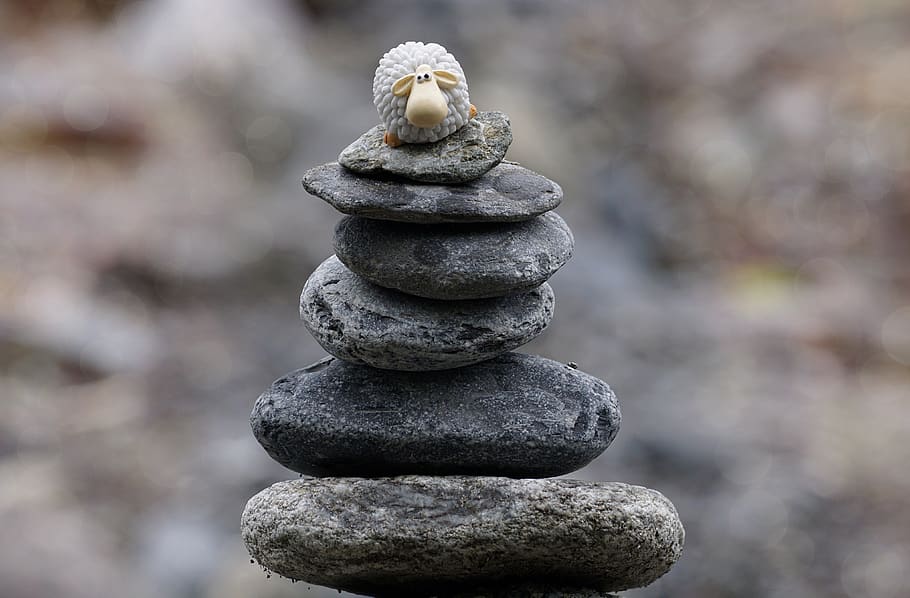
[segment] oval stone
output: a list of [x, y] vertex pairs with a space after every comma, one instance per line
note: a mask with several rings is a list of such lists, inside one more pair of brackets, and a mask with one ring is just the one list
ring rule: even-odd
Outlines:
[[[589, 588], [573, 587], [558, 584], [532, 583], [507, 583], [502, 584], [475, 586], [459, 591], [445, 593], [444, 598], [620, 598], [618, 594], [606, 593], [599, 590]], [[438, 595], [433, 598], [442, 598]]]
[[551, 212], [525, 222], [489, 224], [410, 224], [375, 220], [351, 216], [344, 218], [336, 227], [334, 241], [336, 255], [348, 268], [376, 284], [422, 297], [451, 300], [495, 297], [531, 289], [542, 284], [571, 258], [574, 247], [574, 238], [566, 223], [555, 213]]
[[478, 477], [405, 476], [394, 478], [309, 478], [277, 483], [250, 499], [242, 518], [242, 534], [249, 552], [263, 567], [289, 578], [371, 596], [432, 595], [495, 582], [542, 583], [614, 591], [646, 586], [667, 572], [680, 556], [684, 540], [684, 530], [672, 503], [657, 491], [627, 484], [556, 479], [543, 480]]
[[525, 344], [542, 332], [552, 319], [555, 299], [552, 290], [546, 283], [530, 291], [504, 297], [453, 302], [420, 298], [374, 285], [347, 268], [333, 255], [320, 265], [305, 284], [300, 301], [300, 315], [306, 327], [325, 350], [339, 359], [385, 369], [415, 371], [441, 370], [465, 366], [491, 358]]
[[531, 355], [509, 353], [469, 367], [439, 372], [404, 372], [381, 370], [329, 358], [277, 380], [256, 402], [250, 421], [257, 440], [276, 461], [297, 472], [313, 475], [372, 477], [405, 474], [458, 474], [539, 477], [559, 476], [583, 467], [607, 448], [619, 430], [621, 418], [616, 396], [605, 382], [558, 362]]
[[419, 144], [406, 144], [393, 148], [383, 142], [385, 130], [382, 124], [372, 128], [342, 151], [338, 159], [340, 164], [356, 173], [374, 175], [392, 175], [423, 182], [454, 184], [475, 180], [500, 163], [513, 139], [508, 117], [503, 112], [492, 111], [480, 113], [459, 130], [443, 139], [433, 143]]
[[[464, 590], [444, 593], [444, 598], [621, 598], [616, 594], [608, 594], [596, 589], [566, 586], [558, 584], [534, 583], [507, 583], [491, 585], [473, 586]], [[438, 594], [435, 598], [442, 598]]]
[[375, 219], [427, 223], [454, 222], [516, 222], [530, 219], [557, 207], [562, 200], [562, 190], [556, 183], [516, 164], [502, 163], [480, 178], [462, 185], [422, 184], [395, 180], [357, 176], [336, 163], [330, 163], [308, 170], [303, 177], [303, 187], [310, 193], [324, 200], [342, 213], [362, 216]]

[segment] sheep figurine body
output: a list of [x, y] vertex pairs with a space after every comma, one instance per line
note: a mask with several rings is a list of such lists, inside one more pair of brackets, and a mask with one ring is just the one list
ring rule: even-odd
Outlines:
[[476, 110], [469, 100], [467, 83], [460, 64], [442, 45], [409, 41], [391, 49], [383, 56], [375, 73], [373, 84], [374, 103], [386, 129], [384, 140], [388, 145], [395, 147], [404, 143], [427, 143], [437, 141], [457, 131], [476, 115]]

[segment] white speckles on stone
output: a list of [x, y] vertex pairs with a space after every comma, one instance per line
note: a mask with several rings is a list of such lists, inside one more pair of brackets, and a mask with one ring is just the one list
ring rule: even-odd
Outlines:
[[415, 297], [375, 285], [350, 271], [333, 255], [313, 273], [304, 287], [300, 303], [301, 320], [325, 350], [338, 358], [379, 368], [408, 371], [440, 370], [465, 366], [491, 358], [527, 343], [545, 329], [553, 316], [554, 298], [552, 289], [546, 283], [530, 291], [505, 297], [453, 302]]
[[343, 590], [378, 596], [432, 595], [496, 583], [560, 583], [603, 591], [617, 591], [647, 585], [666, 573], [681, 554], [684, 530], [672, 503], [656, 491], [620, 483], [600, 483], [561, 479], [542, 480], [451, 476], [404, 476], [395, 478], [335, 478], [303, 479], [277, 483], [250, 499], [242, 519], [243, 538], [252, 556], [263, 566], [283, 576]]

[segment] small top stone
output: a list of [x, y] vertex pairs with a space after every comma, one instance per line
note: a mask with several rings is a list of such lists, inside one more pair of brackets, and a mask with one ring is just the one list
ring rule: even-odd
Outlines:
[[341, 165], [359, 174], [372, 175], [392, 175], [422, 182], [455, 184], [467, 182], [478, 178], [500, 163], [512, 141], [512, 134], [508, 117], [501, 111], [482, 112], [454, 133], [434, 143], [418, 144], [407, 144], [392, 148], [382, 140], [386, 129], [382, 124], [372, 128], [342, 151], [337, 160]]

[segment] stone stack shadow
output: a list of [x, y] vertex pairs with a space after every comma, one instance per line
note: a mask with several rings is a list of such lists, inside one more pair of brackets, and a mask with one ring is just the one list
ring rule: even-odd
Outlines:
[[280, 378], [257, 400], [250, 420], [257, 440], [276, 461], [306, 477], [273, 485], [250, 499], [242, 518], [243, 538], [253, 558], [263, 567], [288, 578], [372, 596], [597, 596], [649, 584], [668, 571], [681, 554], [684, 532], [672, 503], [656, 491], [632, 485], [549, 478], [578, 470], [606, 450], [618, 432], [621, 418], [616, 396], [605, 382], [554, 360], [512, 352], [544, 331], [554, 312], [554, 292], [546, 281], [571, 258], [575, 242], [568, 226], [554, 211], [563, 195], [557, 184], [514, 163], [502, 162], [512, 137], [506, 115], [488, 111], [454, 134], [434, 144], [387, 147], [377, 126], [344, 150], [338, 161], [307, 171], [303, 187], [347, 215], [335, 228], [334, 253], [308, 278], [299, 301], [302, 322], [331, 357]]

